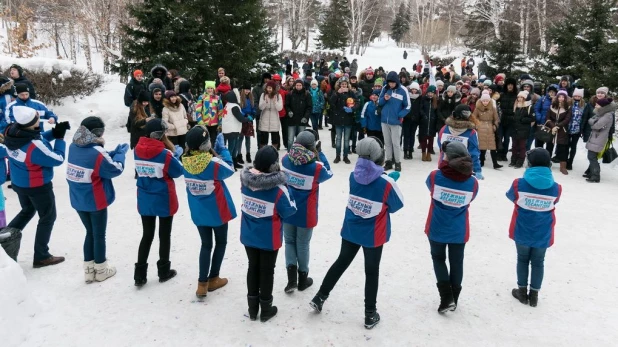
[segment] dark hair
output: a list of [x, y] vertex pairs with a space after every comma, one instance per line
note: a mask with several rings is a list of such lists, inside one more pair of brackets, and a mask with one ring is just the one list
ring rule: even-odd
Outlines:
[[[559, 102], [559, 97], [562, 96], [557, 94], [553, 99], [552, 102], [551, 107], [557, 110], [559, 110], [560, 105]], [[570, 107], [569, 103], [568, 96], [562, 95], [564, 97], [564, 101], [563, 105], [565, 110], [568, 110]]]

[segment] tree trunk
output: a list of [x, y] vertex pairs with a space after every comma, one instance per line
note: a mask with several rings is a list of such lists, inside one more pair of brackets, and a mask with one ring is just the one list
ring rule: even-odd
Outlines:
[[309, 40], [309, 21], [306, 22], [305, 35], [305, 47], [304, 51], [307, 52], [308, 52]]
[[92, 57], [90, 45], [89, 40], [89, 35], [87, 34], [83, 36], [85, 36], [85, 41], [86, 42], [82, 43], [82, 47], [84, 50], [88, 71], [92, 72], [93, 71], [92, 64]]

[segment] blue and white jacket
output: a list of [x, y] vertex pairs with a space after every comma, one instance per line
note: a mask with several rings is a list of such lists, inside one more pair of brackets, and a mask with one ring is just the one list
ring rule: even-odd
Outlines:
[[349, 176], [350, 191], [341, 234], [342, 238], [353, 243], [370, 248], [379, 247], [389, 241], [391, 233], [390, 213], [394, 213], [403, 207], [404, 200], [401, 191], [393, 179], [384, 174], [384, 169], [370, 160], [359, 158], [354, 170]]
[[[1, 144], [0, 145], [0, 185], [4, 184], [6, 181], [7, 175], [7, 171], [6, 160], [8, 157], [8, 150], [5, 145]], [[0, 201], [1, 204], [4, 201]], [[0, 209], [1, 212], [4, 209]], [[1, 191], [1, 186], [0, 189]]]
[[40, 121], [40, 131], [44, 132], [44, 120], [53, 118], [57, 124], [58, 118], [52, 111], [49, 111], [46, 105], [39, 101], [31, 98], [25, 101], [18, 98], [12, 102], [7, 105], [4, 114], [5, 115], [4, 119], [0, 119], [0, 130], [2, 133], [9, 124], [15, 123], [13, 112], [13, 108], [17, 106], [24, 106], [29, 107], [37, 111]]
[[[429, 174], [426, 180], [426, 184], [431, 193], [431, 203], [425, 227], [425, 232], [429, 239], [436, 242], [445, 243], [466, 243], [469, 239], [470, 230], [469, 223], [469, 205], [475, 198], [478, 192], [478, 182], [476, 178], [472, 176], [459, 174], [450, 168], [448, 162], [442, 162], [439, 170], [435, 170]], [[458, 181], [452, 178], [459, 177]]]
[[139, 214], [143, 216], [154, 216], [165, 217], [172, 216], [178, 211], [178, 202], [175, 183], [173, 179], [180, 177], [183, 173], [183, 168], [181, 162], [176, 158], [170, 150], [166, 149], [164, 143], [158, 140], [146, 137], [141, 137], [134, 151], [135, 166], [138, 176], [137, 183], [137, 204]]
[[562, 186], [554, 181], [550, 167], [533, 167], [526, 170], [523, 178], [515, 179], [506, 194], [507, 198], [515, 204], [509, 229], [509, 237], [514, 240], [516, 244], [537, 248], [548, 248], [554, 244], [554, 227], [556, 222], [555, 211], [555, 206], [559, 201], [562, 191]]
[[381, 117], [377, 114], [378, 104], [370, 100], [365, 103], [363, 108], [361, 112], [361, 117], [360, 124], [361, 122], [361, 127], [371, 131], [382, 131], [381, 124]]
[[330, 170], [330, 166], [325, 155], [319, 151], [319, 161], [316, 161], [315, 153], [295, 143], [286, 155], [282, 158], [282, 170], [287, 173], [288, 177], [287, 182], [288, 188], [294, 197], [298, 211], [294, 214], [284, 219], [284, 223], [304, 228], [312, 228], [316, 226], [318, 222], [318, 213], [319, 185], [331, 178], [333, 174]]
[[53, 149], [49, 141], [54, 141], [51, 130], [43, 133], [36, 131], [22, 129], [16, 125], [10, 125], [6, 131], [5, 138], [5, 144], [8, 150], [12, 184], [18, 187], [25, 188], [33, 188], [42, 186], [51, 182], [54, 174], [53, 169], [55, 166], [59, 166], [64, 162], [66, 146], [65, 140], [57, 139], [56, 138]]
[[70, 146], [67, 161], [67, 178], [69, 189], [71, 205], [76, 211], [93, 212], [105, 209], [115, 201], [115, 192], [111, 179], [121, 175], [124, 169], [125, 154], [121, 153], [109, 152], [104, 149], [100, 140], [84, 127], [80, 126], [74, 137], [73, 142]]
[[282, 224], [283, 219], [293, 215], [297, 210], [295, 204], [294, 197], [285, 185], [287, 178], [285, 173], [281, 171], [270, 173], [262, 173], [251, 167], [247, 167], [241, 171], [242, 216], [241, 223], [241, 242], [244, 246], [265, 250], [278, 250], [282, 245], [283, 231]]
[[[448, 117], [445, 122], [446, 124], [439, 132], [437, 141], [438, 143], [438, 147], [441, 148], [442, 143], [446, 141], [457, 141], [463, 143], [467, 148], [473, 162], [473, 170], [475, 174], [483, 172], [480, 163], [480, 153], [478, 135], [475, 129], [475, 125], [473, 122], [465, 120], [456, 120], [452, 117]], [[444, 153], [440, 152], [439, 166], [444, 157]]]
[[224, 180], [232, 176], [235, 172], [229, 152], [227, 148], [223, 147], [214, 149], [221, 157], [214, 157], [211, 153], [198, 151], [191, 151], [183, 156], [184, 178], [186, 185], [187, 196], [193, 222], [197, 226], [204, 226], [215, 227], [223, 225], [237, 217], [237, 213], [233, 200]]
[[[381, 108], [382, 106], [381, 117], [381, 122], [391, 125], [401, 125], [403, 119], [410, 111], [411, 105], [408, 90], [400, 84], [399, 78], [397, 72], [391, 71], [387, 76], [386, 83], [381, 92], [378, 103]], [[390, 89], [387, 82], [396, 82], [396, 89]], [[384, 97], [386, 94], [390, 95], [390, 99], [387, 102]]]

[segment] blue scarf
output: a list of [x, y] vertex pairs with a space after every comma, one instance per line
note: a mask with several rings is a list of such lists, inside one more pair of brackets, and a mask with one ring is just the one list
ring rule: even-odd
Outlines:
[[583, 109], [579, 107], [581, 102], [582, 104], [582, 101], [575, 101], [573, 104], [571, 111], [572, 111], [572, 114], [568, 129], [569, 130], [569, 134], [577, 134], [581, 132], [581, 122], [583, 113]]

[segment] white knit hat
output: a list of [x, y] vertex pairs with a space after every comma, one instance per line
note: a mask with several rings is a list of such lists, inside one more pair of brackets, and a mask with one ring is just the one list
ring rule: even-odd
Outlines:
[[528, 99], [527, 98], [529, 94], [527, 91], [521, 91], [520, 93], [519, 91], [518, 97], [523, 97], [524, 99]]
[[483, 93], [480, 99], [481, 101], [490, 100], [491, 100], [491, 98], [489, 94], [487, 93]]
[[599, 87], [596, 91], [597, 95], [599, 93], [604, 93], [602, 94], [608, 95], [609, 91], [609, 88], [607, 87]]
[[13, 114], [14, 118], [17, 123], [26, 127], [32, 126], [36, 123], [37, 119], [37, 112], [35, 109], [25, 106], [13, 106]]
[[419, 91], [420, 90], [420, 86], [417, 82], [413, 82], [413, 84], [412, 82], [408, 88], [411, 90], [415, 89], [415, 90]]
[[436, 86], [440, 86], [440, 85], [444, 86], [444, 82], [442, 80], [438, 80], [437, 82], [436, 80]]
[[453, 85], [449, 85], [451, 86], [447, 87], [446, 92], [451, 92], [456, 93], [457, 91], [456, 87]]
[[573, 97], [577, 96], [584, 97], [584, 88], [575, 88], [572, 95]]

